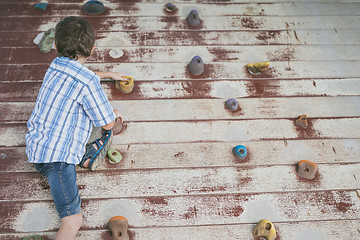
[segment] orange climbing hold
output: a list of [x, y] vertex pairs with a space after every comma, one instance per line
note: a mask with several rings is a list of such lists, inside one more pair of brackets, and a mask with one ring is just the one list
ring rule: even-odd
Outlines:
[[317, 164], [314, 163], [310, 161], [306, 160], [301, 160], [298, 164], [298, 173], [299, 177], [307, 179], [311, 179], [310, 180], [315, 178], [316, 173], [318, 169]]

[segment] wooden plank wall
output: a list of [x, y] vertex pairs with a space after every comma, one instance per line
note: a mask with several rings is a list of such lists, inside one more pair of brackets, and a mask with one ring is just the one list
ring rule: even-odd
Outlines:
[[[113, 146], [123, 154], [125, 160], [116, 165], [107, 162], [94, 173], [78, 169], [78, 183], [83, 201], [84, 223], [77, 239], [111, 239], [105, 224], [112, 215], [123, 215], [129, 219], [131, 239], [252, 239], [252, 229], [258, 220], [267, 219], [273, 222], [278, 232], [278, 239], [289, 240], [348, 239], [360, 239], [360, 72], [360, 2], [350, 0], [265, 0], [261, 1], [253, 0], [198, 0], [174, 1], [179, 10], [172, 15], [162, 11], [166, 0], [103, 0], [107, 10], [102, 16], [84, 16], [80, 10], [85, 1], [50, 1], [47, 10], [43, 12], [35, 10], [32, 2], [21, 0], [2, 0], [0, 4], [0, 95], [0, 213], [2, 217], [0, 232], [0, 239], [18, 239], [33, 233], [41, 234], [46, 239], [53, 238], [60, 223], [52, 203], [48, 183], [27, 163], [24, 140], [26, 122], [30, 115], [44, 74], [55, 53], [41, 54], [32, 40], [40, 33], [52, 27], [65, 16], [78, 15], [85, 17], [95, 26], [97, 39], [95, 52], [86, 65], [95, 70], [120, 71], [135, 78], [136, 84], [133, 93], [123, 94], [116, 90], [112, 81], [104, 80], [102, 85], [113, 106], [122, 111], [126, 122], [124, 132], [114, 138]], [[295, 163], [304, 159], [315, 161], [320, 168], [315, 180], [305, 181], [296, 176]], [[191, 76], [186, 67], [194, 55], [200, 55], [205, 63], [205, 72], [199, 77]], [[244, 69], [247, 62], [271, 60], [270, 68], [260, 75], [252, 76]], [[188, 27], [185, 16], [193, 9], [198, 10], [202, 21], [200, 27]], [[248, 157], [243, 161], [236, 160], [231, 151], [238, 143], [248, 147]], [[242, 110], [232, 114], [223, 107], [227, 98], [237, 98]], [[308, 114], [310, 127], [303, 129], [294, 126], [294, 119], [301, 114]]]

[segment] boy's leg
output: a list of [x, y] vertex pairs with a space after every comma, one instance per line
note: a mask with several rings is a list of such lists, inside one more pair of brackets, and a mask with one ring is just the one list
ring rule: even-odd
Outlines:
[[62, 224], [57, 235], [56, 239], [74, 239], [81, 225], [82, 221], [82, 217], [80, 205], [81, 203], [78, 187], [76, 183], [76, 174], [75, 165], [61, 162], [55, 162], [57, 163], [38, 164], [34, 164], [39, 173], [47, 177], [50, 187], [51, 192], [57, 211], [59, 215], [62, 220]]

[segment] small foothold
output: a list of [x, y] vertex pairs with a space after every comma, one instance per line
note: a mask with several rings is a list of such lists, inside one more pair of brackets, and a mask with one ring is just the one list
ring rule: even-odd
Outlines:
[[35, 9], [43, 11], [45, 11], [48, 5], [47, 3], [39, 3], [35, 5]]
[[86, 14], [96, 15], [99, 14], [103, 14], [101, 13], [105, 12], [105, 6], [100, 1], [92, 0], [87, 2], [86, 2], [84, 6], [82, 7], [82, 11]]
[[111, 161], [111, 162], [115, 163], [119, 163], [122, 159], [123, 158], [121, 154], [117, 150], [113, 149], [109, 149], [107, 152], [107, 154], [109, 158]]
[[276, 236], [276, 231], [274, 225], [269, 221], [264, 219], [260, 221], [259, 221], [255, 227], [254, 226], [253, 235], [256, 238], [264, 237], [268, 240], [275, 240]]
[[38, 45], [39, 48], [41, 53], [46, 53], [50, 52], [55, 41], [55, 28], [51, 28], [45, 32]]
[[305, 128], [308, 127], [307, 116], [308, 115], [303, 115], [299, 116], [295, 121], [295, 124], [299, 127]]
[[112, 240], [129, 240], [128, 229], [128, 220], [124, 217], [120, 216], [117, 216], [113, 217], [109, 220], [108, 225], [109, 228], [112, 233]]
[[189, 65], [188, 66], [189, 71], [193, 74], [196, 75], [201, 75], [204, 71], [204, 64], [200, 56], [196, 56], [194, 57], [193, 57]]
[[34, 235], [30, 236], [27, 236], [21, 239], [24, 240], [42, 240], [43, 239], [42, 236], [38, 235]]
[[175, 5], [171, 3], [167, 3], [167, 5], [166, 3], [164, 7], [165, 11], [166, 11], [170, 13], [175, 12], [177, 9], [176, 5]]
[[0, 153], [0, 157], [3, 158], [4, 158], [8, 155], [5, 153]]
[[189, 25], [194, 26], [198, 26], [200, 23], [199, 15], [197, 10], [191, 10], [187, 18], [187, 21]]
[[245, 146], [241, 145], [238, 145], [234, 147], [232, 151], [234, 155], [235, 156], [240, 159], [241, 159], [241, 160], [246, 158], [247, 154], [247, 150]]
[[233, 111], [237, 111], [239, 107], [239, 106], [238, 102], [234, 99], [230, 98], [232, 99], [228, 99], [225, 103], [225, 106], [228, 110]]
[[311, 180], [315, 178], [317, 170], [318, 169], [317, 164], [313, 163], [313, 162], [306, 160], [301, 160], [298, 164], [298, 168], [297, 172], [299, 177]]
[[251, 63], [250, 63], [246, 65], [246, 66], [248, 70], [251, 74], [259, 74], [264, 71], [269, 67], [270, 63], [269, 61], [265, 62]]
[[130, 76], [124, 76], [124, 78], [127, 78], [127, 81], [123, 81], [117, 80], [115, 82], [115, 87], [121, 91], [121, 92], [126, 93], [126, 94], [131, 92], [133, 90], [134, 86], [134, 81], [132, 77]]
[[123, 128], [123, 121], [121, 117], [119, 117], [115, 119], [115, 124], [113, 128], [112, 128], [114, 136], [115, 135], [120, 134], [122, 132]]

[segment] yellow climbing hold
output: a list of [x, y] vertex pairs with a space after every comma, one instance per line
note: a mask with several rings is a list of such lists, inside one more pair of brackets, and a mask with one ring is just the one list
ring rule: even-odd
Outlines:
[[127, 78], [127, 81], [123, 81], [117, 80], [115, 82], [115, 87], [121, 91], [121, 92], [125, 93], [129, 93], [133, 90], [134, 86], [134, 81], [132, 77], [130, 76], [124, 76], [124, 78]]
[[269, 67], [270, 63], [268, 60], [267, 62], [263, 62], [251, 63], [247, 64], [246, 66], [248, 70], [251, 74], [259, 74], [264, 71]]
[[257, 225], [255, 227], [253, 231], [253, 236], [257, 238], [258, 237], [264, 237], [268, 240], [275, 240], [276, 236], [276, 232], [275, 228], [271, 222], [267, 220], [263, 219], [264, 220], [259, 221]]

